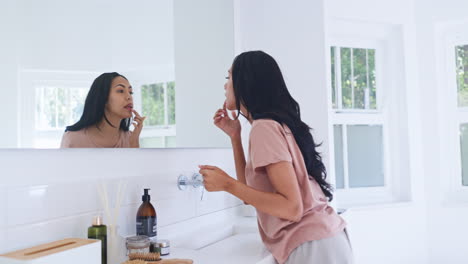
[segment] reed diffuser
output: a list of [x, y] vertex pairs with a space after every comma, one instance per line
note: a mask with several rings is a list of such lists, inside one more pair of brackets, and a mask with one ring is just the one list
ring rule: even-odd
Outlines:
[[98, 192], [100, 197], [104, 212], [105, 219], [107, 219], [108, 226], [107, 239], [108, 243], [107, 248], [107, 257], [108, 263], [120, 263], [126, 260], [125, 245], [125, 239], [118, 234], [118, 221], [120, 210], [121, 205], [126, 188], [126, 182], [122, 180], [119, 180], [117, 190], [115, 201], [113, 207], [112, 207], [110, 202], [106, 183], [102, 181], [99, 185]]

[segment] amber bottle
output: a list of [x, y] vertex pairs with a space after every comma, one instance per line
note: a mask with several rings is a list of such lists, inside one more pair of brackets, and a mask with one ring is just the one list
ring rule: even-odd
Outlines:
[[149, 237], [153, 241], [157, 241], [157, 216], [156, 211], [153, 206], [150, 202], [150, 196], [147, 192], [151, 189], [144, 189], [144, 194], [142, 197], [143, 202], [139, 208], [137, 212], [136, 221], [136, 235], [144, 235]]

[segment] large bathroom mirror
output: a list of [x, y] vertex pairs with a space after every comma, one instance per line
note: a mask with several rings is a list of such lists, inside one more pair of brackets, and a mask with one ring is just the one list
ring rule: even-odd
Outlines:
[[0, 139], [0, 148], [58, 148], [65, 128], [78, 120], [82, 113], [85, 98], [94, 79], [102, 73], [115, 71], [127, 77], [133, 88], [134, 108], [146, 119], [140, 138], [140, 146], [146, 148], [183, 147], [229, 147], [229, 140], [213, 125], [212, 116], [216, 110], [223, 105], [225, 77], [234, 57], [234, 27], [233, 0], [142, 0], [136, 1], [110, 0], [96, 1], [92, 0], [70, 1], [47, 0], [41, 1], [18, 0], [14, 1], [0, 1], [0, 74], [2, 81], [2, 102], [5, 110]]

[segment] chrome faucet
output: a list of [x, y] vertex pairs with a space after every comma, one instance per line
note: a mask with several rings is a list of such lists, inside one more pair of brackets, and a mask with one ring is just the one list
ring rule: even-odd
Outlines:
[[197, 173], [193, 173], [190, 180], [186, 175], [183, 175], [183, 174], [178, 177], [178, 186], [179, 190], [186, 190], [187, 188], [187, 186], [191, 186], [194, 188], [204, 187], [203, 186], [203, 177], [201, 174]]

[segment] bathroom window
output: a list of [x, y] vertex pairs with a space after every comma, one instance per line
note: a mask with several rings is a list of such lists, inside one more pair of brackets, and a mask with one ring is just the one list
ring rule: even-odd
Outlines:
[[145, 128], [142, 134], [140, 142], [141, 147], [151, 146], [152, 147], [176, 147], [176, 125], [175, 92], [175, 81], [168, 81], [141, 85], [142, 116], [146, 116], [145, 124]]
[[142, 85], [141, 89], [142, 97], [142, 104], [143, 108], [142, 112], [145, 117], [146, 115], [146, 126], [150, 126], [157, 127], [175, 125], [175, 82], [174, 81], [170, 82], [160, 83], [154, 84]]
[[81, 116], [88, 91], [90, 83], [99, 73], [94, 72], [72, 71], [54, 71], [34, 69], [22, 69], [18, 74], [19, 83], [18, 96], [18, 131], [17, 136], [18, 146], [24, 148], [59, 148], [62, 137], [66, 126], [74, 124]]
[[439, 184], [444, 194], [444, 199], [452, 203], [464, 203], [468, 202], [468, 38], [467, 23], [456, 23], [439, 28], [435, 32], [435, 56], [436, 60], [434, 64], [438, 80], [436, 93], [437, 103], [437, 115], [434, 119], [438, 127], [438, 136], [437, 140], [439, 151], [437, 150], [441, 175], [447, 176]]
[[338, 189], [351, 188], [384, 186], [383, 149], [383, 140], [382, 125], [343, 125], [334, 125], [334, 137], [336, 188]]
[[379, 84], [376, 80], [376, 56], [377, 50], [373, 48], [362, 48], [338, 46], [332, 46], [330, 50], [332, 115], [334, 156], [334, 166], [336, 185], [336, 189], [349, 189], [375, 187], [380, 188], [386, 186], [385, 163], [385, 118], [379, 100]]
[[20, 111], [22, 118], [20, 124], [22, 128], [21, 139], [21, 146], [39, 148], [59, 148], [63, 133], [66, 127], [78, 121], [82, 114], [86, 97], [89, 89], [85, 83], [80, 81], [37, 80], [27, 83], [31, 86], [32, 93], [25, 95], [23, 100], [32, 104], [24, 103]]
[[457, 94], [458, 121], [458, 125], [460, 140], [461, 177], [461, 184], [464, 186], [468, 186], [468, 44], [466, 45], [459, 45], [455, 46], [455, 63]]
[[447, 202], [454, 203], [464, 203], [468, 202], [468, 39], [467, 22], [455, 23], [435, 29], [435, 61], [434, 66], [436, 70], [437, 83], [436, 84], [437, 114], [434, 119], [437, 125], [438, 138], [434, 140], [438, 143], [438, 155], [440, 171], [440, 175], [444, 175], [444, 180], [439, 183], [441, 189]]
[[43, 131], [58, 130], [63, 131], [65, 127], [76, 122], [80, 118], [83, 111], [84, 103], [88, 90], [87, 88], [83, 87], [40, 86], [35, 88], [36, 109], [35, 114], [35, 131]]
[[375, 65], [375, 49], [352, 48], [342, 47], [331, 47], [332, 83], [333, 108], [338, 111], [343, 110], [374, 110], [377, 108], [376, 95]]
[[336, 205], [343, 208], [411, 201], [411, 181], [414, 170], [410, 165], [414, 156], [409, 148], [410, 144], [409, 140], [415, 135], [409, 131], [413, 117], [407, 114], [416, 109], [418, 101], [409, 101], [413, 95], [407, 85], [413, 85], [406, 77], [408, 72], [404, 46], [404, 31], [398, 25], [363, 23], [356, 21], [331, 20], [329, 28], [327, 58], [329, 84], [328, 82], [329, 128], [328, 132], [330, 158], [329, 176], [335, 187]]
[[48, 84], [45, 82], [34, 87], [34, 93], [35, 97], [34, 126], [31, 145], [36, 148], [56, 148], [60, 146], [61, 138], [66, 126], [73, 124], [81, 117], [83, 111], [85, 99], [89, 88], [77, 86], [70, 86], [66, 84]]

